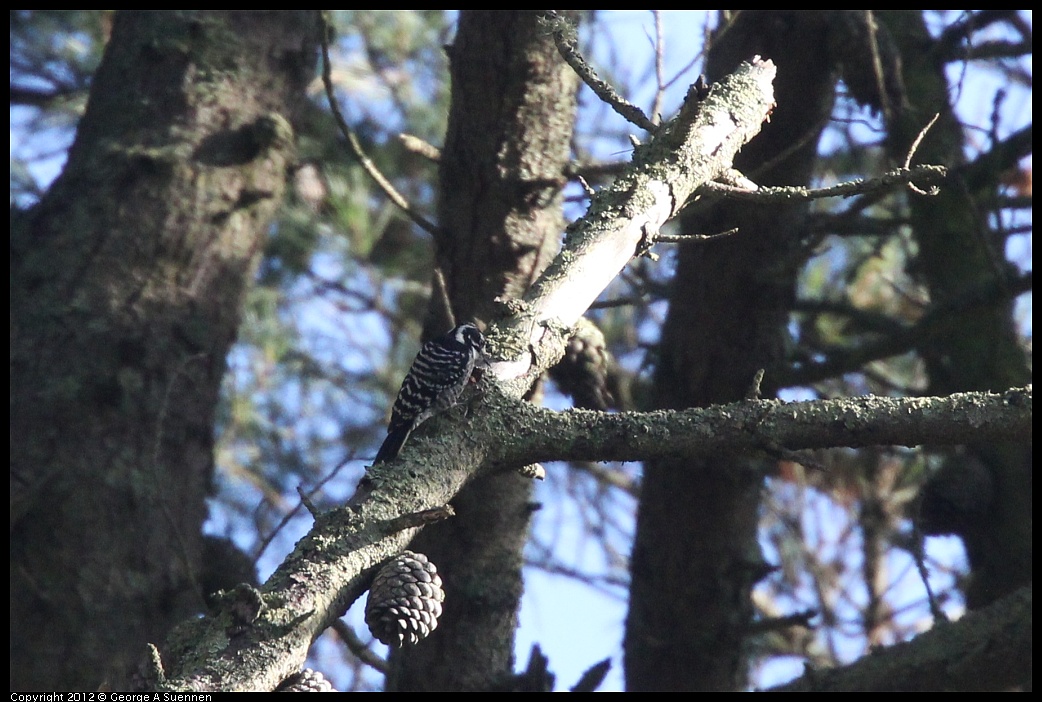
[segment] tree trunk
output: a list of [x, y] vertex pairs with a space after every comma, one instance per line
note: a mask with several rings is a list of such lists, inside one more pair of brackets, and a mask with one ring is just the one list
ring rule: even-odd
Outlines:
[[[532, 11], [462, 12], [456, 42], [451, 48], [452, 102], [445, 145], [442, 153], [437, 256], [457, 323], [472, 319], [491, 322], [495, 297], [519, 298], [556, 252], [562, 227], [562, 189], [574, 117], [576, 78], [557, 53], [552, 37], [540, 28], [537, 13]], [[513, 667], [514, 634], [522, 589], [521, 566], [531, 510], [531, 481], [517, 475], [501, 473], [473, 481], [452, 502], [458, 516], [423, 530], [411, 547], [428, 554], [444, 578], [447, 597], [443, 617], [434, 635], [411, 650], [394, 653], [387, 686], [392, 690], [484, 690], [503, 684]], [[436, 284], [426, 336], [443, 331], [451, 326]]]
[[105, 683], [125, 690], [133, 664], [145, 657], [145, 642], [161, 642], [172, 625], [202, 609], [202, 581], [207, 577], [201, 530], [211, 481], [214, 416], [226, 356], [237, 332], [243, 298], [263, 249], [268, 223], [281, 199], [293, 151], [290, 119], [314, 70], [318, 15], [310, 12], [135, 12], [119, 13], [64, 172], [36, 208], [12, 227], [11, 260], [11, 690], [87, 690]]
[[[745, 641], [752, 616], [751, 587], [764, 572], [756, 539], [762, 471], [754, 460], [741, 456], [718, 456], [706, 461], [658, 461], [646, 463], [631, 566], [631, 591], [625, 643], [626, 686], [630, 690], [734, 690], [745, 681]], [[805, 207], [754, 207], [729, 203], [707, 212], [688, 211], [681, 222], [689, 233], [714, 233], [738, 226], [738, 233], [730, 238], [681, 247], [655, 377], [655, 404], [662, 408], [679, 408], [737, 401], [748, 393], [757, 370], [782, 362], [788, 316], [801, 259], [798, 249]], [[807, 183], [816, 157], [817, 139], [832, 106], [834, 81], [825, 51], [828, 22], [821, 14], [786, 11], [743, 11], [710, 50], [707, 68], [711, 80], [718, 79], [755, 54], [774, 60], [778, 67], [775, 89], [777, 106], [764, 130], [739, 155], [735, 164], [761, 185]], [[768, 171], [755, 170], [785, 152], [789, 154]]]
[[[1001, 213], [991, 212], [1001, 172], [1017, 167], [1015, 154], [1010, 160], [992, 159], [987, 168], [958, 169], [965, 164], [963, 127], [950, 106], [943, 45], [931, 37], [920, 13], [879, 13], [881, 31], [891, 38], [900, 61], [902, 83], [907, 87], [902, 101], [889, 103], [887, 151], [892, 162], [903, 163], [915, 138], [937, 112], [940, 116], [915, 153], [915, 162], [942, 163], [955, 171], [954, 181], [935, 196], [910, 198], [909, 219], [919, 253], [909, 270], [925, 285], [933, 305], [953, 308], [935, 334], [922, 340], [919, 350], [929, 374], [929, 393], [938, 395], [975, 390], [1002, 390], [1031, 383], [1031, 373], [1014, 327], [1013, 300], [1007, 288], [1011, 272], [1005, 258], [1003, 231], [989, 223], [1002, 220]], [[1031, 446], [1020, 444], [970, 445], [969, 455], [948, 457], [945, 467], [924, 490], [924, 528], [931, 533], [956, 533], [964, 539], [972, 571], [966, 594], [969, 608], [980, 608], [1032, 582], [1032, 531]], [[995, 288], [1008, 292], [994, 297], [981, 294]]]

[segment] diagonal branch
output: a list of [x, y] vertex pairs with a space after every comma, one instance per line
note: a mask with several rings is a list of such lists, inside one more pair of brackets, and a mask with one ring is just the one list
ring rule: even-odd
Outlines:
[[891, 189], [897, 186], [914, 184], [919, 185], [933, 184], [945, 179], [949, 173], [945, 167], [932, 165], [921, 165], [914, 167], [896, 168], [875, 178], [865, 180], [859, 179], [845, 182], [822, 188], [788, 187], [766, 187], [752, 190], [719, 183], [708, 183], [704, 189], [705, 192], [728, 196], [737, 200], [753, 202], [762, 204], [780, 202], [796, 203], [817, 199], [837, 197], [848, 197], [868, 193], [876, 194], [885, 189]]
[[1029, 585], [979, 611], [971, 612], [954, 624], [937, 627], [909, 641], [876, 651], [847, 666], [830, 670], [808, 670], [803, 676], [771, 691], [790, 692], [861, 691], [924, 692], [945, 689], [965, 691], [1014, 690], [1030, 684], [1032, 673], [1032, 589]]
[[502, 361], [493, 365], [492, 372], [517, 398], [524, 394], [536, 377], [559, 360], [563, 352], [560, 331], [575, 325], [579, 318], [631, 259], [648, 251], [662, 226], [682, 208], [693, 192], [732, 167], [734, 156], [758, 131], [774, 105], [772, 84], [776, 71], [773, 62], [756, 58], [713, 86], [704, 100], [700, 91], [691, 89], [676, 118], [664, 124], [652, 141], [635, 149], [631, 166], [592, 198], [587, 214], [569, 227], [562, 250], [521, 301], [510, 303], [512, 315], [498, 324], [499, 334], [492, 333], [493, 353]]
[[600, 78], [578, 51], [576, 44], [576, 26], [551, 10], [547, 14], [547, 23], [551, 30], [559, 52], [568, 64], [591, 90], [617, 113], [632, 124], [652, 134], [658, 131], [658, 126], [637, 106], [629, 102], [615, 91], [611, 85]]
[[[483, 463], [490, 447], [471, 439], [457, 413], [450, 413], [421, 427], [421, 434], [437, 440], [413, 441], [396, 461], [371, 468], [346, 508], [318, 516], [312, 529], [259, 591], [265, 607], [248, 628], [236, 626], [231, 613], [222, 611], [186, 624], [164, 657], [164, 671], [153, 671], [164, 690], [270, 690], [300, 667], [311, 643], [366, 590], [376, 566], [405, 547], [417, 529], [394, 530], [398, 516], [447, 504]], [[500, 322], [490, 338], [501, 361], [491, 370], [511, 397], [520, 399], [537, 377], [563, 355], [563, 328], [572, 326], [630, 259], [650, 246], [660, 227], [681, 208], [693, 191], [730, 167], [737, 151], [758, 132], [773, 105], [774, 64], [756, 59], [713, 87], [707, 98], [692, 89], [678, 116], [661, 127], [652, 142], [635, 150], [632, 166], [593, 199], [588, 215], [571, 227], [563, 250], [523, 300], [510, 303], [513, 314]]]

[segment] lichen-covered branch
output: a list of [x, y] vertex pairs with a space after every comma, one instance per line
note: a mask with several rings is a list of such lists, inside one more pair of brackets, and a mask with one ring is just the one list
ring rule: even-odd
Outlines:
[[663, 125], [652, 141], [635, 149], [631, 166], [592, 198], [587, 215], [569, 227], [562, 250], [506, 320], [497, 325], [501, 334], [492, 334], [498, 358], [504, 359], [493, 367], [493, 374], [502, 381], [520, 380], [508, 385], [508, 392], [520, 398], [537, 376], [558, 361], [564, 351], [557, 334], [546, 334], [546, 330], [570, 328], [630, 260], [652, 247], [660, 228], [683, 207], [693, 192], [732, 167], [735, 154], [756, 134], [774, 106], [772, 84], [776, 71], [774, 63], [756, 58], [713, 86], [707, 96], [692, 89], [676, 117]]
[[1032, 390], [1029, 386], [1000, 393], [973, 392], [941, 397], [897, 398], [870, 396], [790, 403], [777, 400], [750, 400], [732, 404], [676, 411], [609, 413], [577, 410], [560, 412], [524, 405], [509, 412], [494, 411], [494, 429], [508, 438], [494, 457], [506, 463], [568, 459], [628, 461], [711, 454], [720, 452], [796, 450], [879, 445], [915, 446], [922, 444], [956, 445], [971, 442], [1009, 441], [1030, 442], [1032, 431]]
[[982, 610], [970, 613], [956, 623], [937, 627], [909, 641], [875, 651], [850, 665], [830, 670], [809, 670], [798, 679], [770, 691], [782, 692], [866, 691], [924, 692], [942, 689], [965, 691], [982, 690], [1013, 690], [1030, 683], [1032, 668], [1032, 587], [1027, 586]]
[[[428, 423], [425, 441], [414, 441], [396, 461], [371, 468], [347, 508], [321, 515], [312, 529], [258, 592], [265, 607], [249, 627], [236, 626], [227, 610], [185, 625], [174, 651], [164, 651], [164, 671], [158, 687], [173, 690], [269, 690], [298, 669], [312, 641], [366, 589], [374, 567], [404, 548], [416, 530], [395, 531], [387, 527], [402, 515], [447, 504], [488, 458], [490, 446], [471, 437], [492, 437], [494, 433], [471, 434], [478, 425], [451, 412]], [[694, 190], [731, 166], [734, 155], [757, 132], [773, 105], [772, 81], [776, 70], [770, 61], [755, 60], [716, 85], [705, 100], [693, 91], [675, 119], [663, 125], [652, 142], [636, 150], [631, 167], [593, 199], [588, 215], [571, 227], [564, 248], [523, 301], [513, 301], [510, 317], [498, 323], [498, 362], [491, 372], [511, 397], [520, 398], [537, 377], [563, 355], [564, 328], [572, 326], [630, 259], [652, 243], [660, 226], [676, 213]], [[412, 461], [409, 454], [421, 452], [425, 460]]]

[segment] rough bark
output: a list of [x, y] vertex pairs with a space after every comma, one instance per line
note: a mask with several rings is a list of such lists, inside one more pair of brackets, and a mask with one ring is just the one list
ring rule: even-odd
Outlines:
[[[556, 253], [562, 226], [562, 189], [574, 117], [576, 77], [560, 58], [551, 37], [541, 28], [536, 11], [462, 12], [456, 40], [451, 49], [452, 104], [441, 164], [437, 261], [443, 273], [456, 322], [472, 319], [491, 322], [494, 298], [519, 298]], [[530, 515], [531, 481], [514, 474], [499, 474], [476, 479], [452, 500], [457, 517], [423, 530], [411, 547], [428, 554], [444, 578], [447, 596], [444, 614], [436, 635], [411, 650], [395, 654], [387, 688], [395, 690], [480, 690], [503, 684], [513, 669], [514, 634], [522, 589], [521, 568]], [[450, 326], [443, 300], [434, 295], [426, 334], [439, 333]]]
[[1032, 646], [1032, 587], [1026, 586], [978, 611], [969, 613], [957, 622], [936, 627], [910, 641], [886, 647], [843, 667], [829, 670], [808, 670], [802, 677], [770, 691], [791, 692], [916, 692], [931, 693], [941, 689], [965, 691], [1030, 691], [1033, 665]]
[[89, 102], [63, 173], [37, 207], [11, 227], [11, 690], [87, 690], [106, 682], [125, 690], [129, 669], [145, 655], [145, 642], [161, 642], [170, 626], [202, 608], [200, 582], [204, 575], [202, 527], [211, 480], [214, 413], [226, 356], [236, 334], [243, 297], [262, 250], [269, 219], [280, 201], [293, 151], [290, 120], [314, 68], [317, 20], [311, 12], [135, 12], [117, 14], [106, 55], [94, 78]]
[[[631, 590], [625, 642], [626, 685], [629, 690], [730, 690], [741, 686], [745, 678], [745, 636], [752, 618], [750, 589], [763, 571], [756, 536], [762, 473], [749, 457], [718, 455], [706, 460], [660, 460], [646, 463], [631, 566]], [[805, 208], [725, 204], [709, 212], [689, 212], [681, 223], [691, 233], [710, 233], [739, 227], [737, 236], [681, 248], [655, 374], [655, 406], [672, 409], [736, 401], [747, 394], [757, 370], [781, 362], [796, 274], [802, 261], [799, 243]], [[761, 185], [806, 184], [816, 157], [817, 137], [832, 107], [834, 78], [826, 50], [829, 19], [823, 14], [786, 11], [743, 11], [711, 49], [706, 69], [711, 81], [719, 78], [756, 53], [777, 63], [776, 106], [770, 122], [736, 159], [735, 165]], [[788, 155], [766, 171], [761, 167], [784, 152]]]

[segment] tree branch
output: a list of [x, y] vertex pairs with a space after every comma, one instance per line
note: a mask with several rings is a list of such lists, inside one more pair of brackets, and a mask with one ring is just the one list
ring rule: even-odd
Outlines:
[[727, 450], [750, 451], [878, 444], [956, 443], [995, 438], [1030, 440], [1031, 388], [998, 394], [972, 393], [944, 398], [895, 399], [871, 397], [808, 403], [757, 401], [679, 412], [609, 414], [583, 411], [553, 412], [517, 402], [535, 379], [562, 356], [565, 333], [630, 260], [652, 245], [659, 229], [697, 189], [731, 167], [734, 155], [757, 131], [773, 105], [774, 65], [757, 59], [714, 86], [703, 100], [693, 90], [678, 116], [662, 127], [651, 142], [635, 150], [632, 166], [593, 198], [588, 215], [570, 228], [563, 250], [522, 301], [504, 301], [509, 314], [489, 331], [497, 362], [487, 375], [485, 397], [473, 406], [465, 423], [455, 409], [424, 424], [397, 460], [371, 468], [346, 507], [318, 516], [312, 529], [259, 591], [264, 606], [248, 628], [236, 627], [233, 613], [222, 611], [186, 624], [164, 653], [164, 690], [266, 690], [298, 670], [312, 641], [365, 591], [377, 566], [407, 545], [417, 529], [399, 517], [447, 504], [481, 466], [491, 471], [551, 459], [626, 460]]
[[330, 109], [339, 128], [344, 136], [349, 149], [363, 169], [391, 201], [411, 220], [424, 230], [432, 234], [436, 232], [437, 226], [414, 209], [404, 197], [383, 174], [365, 152], [358, 138], [343, 116], [336, 98], [332, 78], [332, 71], [329, 53], [329, 37], [332, 30], [324, 11], [318, 11], [322, 22], [322, 33], [321, 46], [323, 63], [322, 78]]
[[[311, 530], [259, 591], [266, 606], [250, 627], [230, 629], [231, 613], [220, 611], [204, 619], [186, 623], [164, 655], [165, 677], [161, 687], [168, 690], [271, 690], [300, 667], [311, 643], [366, 590], [377, 565], [405, 548], [417, 529], [394, 530], [389, 527], [399, 516], [447, 504], [483, 463], [490, 448], [474, 441], [455, 411], [428, 421], [396, 460], [370, 469], [347, 507], [319, 516]], [[731, 167], [734, 155], [759, 129], [773, 105], [774, 64], [757, 59], [715, 85], [705, 98], [692, 89], [678, 116], [661, 127], [653, 141], [635, 150], [632, 167], [594, 197], [588, 215], [571, 227], [564, 248], [522, 301], [506, 301], [513, 314], [500, 322], [489, 338], [500, 360], [491, 370], [511, 398], [520, 399], [539, 375], [563, 356], [566, 328], [571, 327], [629, 261], [651, 243], [660, 226], [676, 213], [694, 190]], [[484, 437], [505, 435], [489, 431]]]
[[1032, 588], [1027, 586], [977, 612], [971, 612], [955, 623], [936, 627], [910, 641], [879, 649], [848, 666], [827, 671], [809, 670], [801, 678], [771, 690], [780, 692], [863, 691], [923, 692], [944, 689], [965, 691], [1010, 690], [1030, 683], [1032, 675]]
[[703, 191], [716, 194], [727, 195], [736, 199], [764, 204], [782, 202], [797, 203], [816, 199], [836, 197], [850, 197], [861, 194], [872, 193], [902, 185], [918, 184], [919, 185], [934, 184], [945, 179], [949, 170], [942, 166], [930, 165], [921, 165], [914, 167], [896, 168], [883, 174], [876, 178], [866, 180], [858, 179], [844, 182], [823, 188], [785, 187], [764, 187], [754, 190], [734, 186], [716, 182], [705, 184]]
[[694, 191], [730, 169], [736, 152], [758, 132], [773, 106], [774, 63], [756, 58], [713, 86], [706, 97], [693, 87], [676, 117], [663, 125], [652, 141], [635, 149], [631, 166], [592, 198], [587, 215], [569, 227], [562, 250], [521, 302], [509, 301], [511, 316], [497, 324], [497, 332], [490, 335], [495, 357], [503, 360], [493, 365], [492, 372], [516, 398], [522, 396], [540, 374], [558, 361], [563, 353], [563, 331], [572, 326], [632, 258], [646, 252], [653, 244], [661, 226], [678, 212]]
[[576, 30], [574, 24], [550, 10], [547, 14], [547, 23], [551, 30], [559, 52], [568, 64], [591, 90], [604, 102], [610, 106], [621, 116], [631, 123], [650, 133], [655, 133], [659, 127], [644, 114], [642, 110], [619, 95], [610, 84], [598, 77], [594, 70], [579, 53], [576, 44]]
[[886, 336], [876, 340], [869, 340], [854, 348], [831, 349], [817, 349], [825, 360], [803, 363], [794, 367], [778, 369], [772, 377], [779, 387], [805, 385], [859, 370], [872, 361], [902, 354], [914, 349], [921, 348], [945, 332], [952, 315], [963, 312], [976, 306], [985, 307], [1017, 296], [1032, 289], [1034, 275], [1030, 272], [1004, 280], [993, 280], [968, 291], [956, 298], [936, 305], [930, 309], [914, 324], [888, 332]]
[[[998, 393], [959, 393], [945, 397], [895, 398], [871, 396], [791, 403], [774, 400], [752, 400], [725, 405], [676, 411], [611, 413], [578, 410], [563, 412], [512, 403], [508, 412], [493, 399], [488, 428], [510, 438], [495, 448], [494, 460], [513, 465], [535, 461], [568, 460], [630, 461], [742, 451], [771, 451], [778, 446], [793, 450], [880, 445], [916, 446], [922, 444], [960, 445], [970, 442], [1010, 441], [1031, 442], [1032, 394], [1031, 386]], [[481, 432], [484, 412], [475, 412], [471, 428]]]

